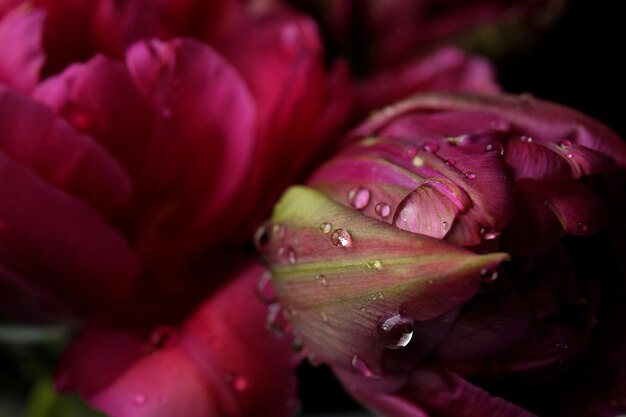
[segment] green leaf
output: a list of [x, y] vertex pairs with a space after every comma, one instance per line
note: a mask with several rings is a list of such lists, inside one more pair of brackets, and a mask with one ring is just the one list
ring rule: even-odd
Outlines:
[[56, 394], [51, 378], [42, 378], [36, 384], [33, 389], [24, 417], [106, 417], [106, 415], [92, 409], [81, 400], [79, 396], [72, 394]]

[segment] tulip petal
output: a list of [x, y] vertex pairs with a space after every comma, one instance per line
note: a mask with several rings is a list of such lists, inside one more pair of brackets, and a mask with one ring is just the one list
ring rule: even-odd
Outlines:
[[[77, 381], [90, 404], [114, 417], [135, 416], [175, 416], [185, 417], [230, 416], [289, 417], [294, 413], [295, 379], [294, 368], [297, 361], [289, 339], [276, 337], [265, 329], [265, 306], [256, 299], [254, 288], [263, 271], [260, 265], [247, 263], [247, 267], [227, 285], [216, 292], [199, 307], [178, 330], [171, 329], [167, 339], [159, 343], [124, 369], [108, 385], [97, 391], [86, 392], [84, 380]], [[81, 346], [94, 350], [90, 353], [72, 351], [78, 358], [69, 358], [76, 365], [86, 358], [107, 355], [108, 348], [113, 349], [113, 344], [103, 348], [95, 344], [95, 339], [84, 341]], [[98, 367], [102, 380], [109, 377], [111, 371]], [[121, 348], [116, 347], [118, 354], [123, 355]]]
[[32, 9], [27, 5], [19, 5], [4, 16], [0, 21], [0, 82], [24, 93], [29, 93], [37, 84], [41, 69], [44, 63], [44, 54], [42, 46], [42, 36], [45, 14], [42, 10]]
[[123, 237], [111, 228], [98, 213], [86, 204], [47, 185], [31, 171], [0, 153], [0, 187], [3, 191], [3, 197], [0, 201], [0, 220], [3, 225], [0, 242], [0, 263], [37, 286], [41, 287], [81, 310], [91, 311], [110, 306], [128, 297], [134, 285], [138, 267], [136, 259]]
[[5, 88], [0, 87], [0, 149], [8, 156], [33, 170], [47, 182], [66, 191], [75, 196], [85, 200], [97, 208], [106, 212], [119, 207], [129, 199], [132, 189], [131, 181], [116, 161], [102, 148], [89, 137], [79, 134], [62, 120], [57, 118], [49, 109]]
[[459, 49], [449, 47], [445, 47], [424, 58], [416, 60], [397, 68], [380, 72], [370, 78], [363, 81], [359, 87], [359, 94], [358, 103], [363, 112], [376, 109], [422, 91], [461, 91], [491, 93], [498, 93], [500, 88], [495, 79], [494, 69], [486, 59], [468, 55]]
[[438, 240], [405, 232], [337, 204], [312, 189], [301, 187], [291, 187], [276, 206], [272, 221], [284, 228], [284, 237], [272, 237], [265, 252], [271, 263], [277, 297], [289, 315], [295, 333], [302, 337], [305, 345], [322, 361], [347, 369], [366, 366], [369, 370], [364, 374], [380, 375], [386, 366], [383, 356], [393, 356], [393, 351], [384, 348], [375, 336], [380, 318], [398, 313], [417, 321], [429, 320], [456, 309], [474, 295], [479, 288], [481, 270], [494, 268], [508, 256], [501, 253], [480, 256]]

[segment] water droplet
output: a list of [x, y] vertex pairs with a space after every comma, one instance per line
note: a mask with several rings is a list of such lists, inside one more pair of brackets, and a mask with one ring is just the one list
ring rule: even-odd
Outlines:
[[298, 353], [302, 351], [303, 349], [304, 343], [302, 339], [298, 336], [295, 336], [292, 343], [292, 348], [294, 352]]
[[447, 137], [446, 140], [448, 144], [453, 146], [460, 145], [470, 136], [468, 135], [458, 135], [460, 136], [451, 137]]
[[488, 152], [492, 151], [493, 149], [493, 145], [491, 144], [487, 144], [485, 148], [485, 151]]
[[353, 370], [360, 375], [364, 377], [369, 378], [374, 377], [374, 374], [364, 360], [359, 357], [356, 353], [351, 360], [351, 365]]
[[483, 236], [484, 239], [487, 240], [493, 240], [497, 238], [500, 234], [500, 233], [492, 229], [493, 230], [488, 230], [484, 231]]
[[427, 142], [428, 143], [423, 143], [425, 144], [421, 147], [426, 151], [431, 153], [435, 153], [438, 152], [439, 148], [439, 146], [438, 145], [433, 143]]
[[417, 149], [415, 146], [411, 145], [410, 145], [406, 147], [404, 151], [404, 156], [409, 159], [414, 157], [417, 153]]
[[495, 131], [500, 132], [506, 133], [507, 132], [511, 129], [511, 127], [510, 123], [505, 120], [501, 119], [494, 121], [491, 124], [491, 129]]
[[173, 113], [172, 112], [171, 108], [167, 107], [164, 107], [161, 111], [161, 116], [166, 119], [167, 119], [171, 118]]
[[555, 343], [555, 347], [559, 349], [567, 350], [569, 348], [568, 344], [564, 343]]
[[414, 322], [412, 318], [402, 315], [398, 313], [379, 320], [377, 331], [377, 339], [382, 346], [389, 349], [399, 349], [408, 345], [412, 338], [414, 329]]
[[587, 223], [586, 223], [582, 221], [578, 221], [577, 223], [577, 227], [580, 232], [584, 233], [588, 232], [588, 228], [589, 230]]
[[261, 276], [258, 281], [255, 288], [256, 293], [259, 300], [264, 303], [268, 304], [275, 301], [275, 296], [271, 282], [272, 276], [269, 271], [265, 271]]
[[348, 201], [351, 206], [357, 209], [362, 209], [366, 207], [369, 203], [371, 194], [369, 189], [361, 187], [357, 187], [350, 190], [348, 194]]
[[377, 259], [375, 259], [367, 262], [366, 266], [371, 269], [382, 270], [383, 266], [381, 261]]
[[424, 160], [419, 156], [415, 156], [412, 160], [412, 162], [413, 166], [418, 167], [422, 167], [424, 164]]
[[282, 224], [277, 223], [272, 226], [272, 234], [280, 240], [284, 240], [286, 236], [286, 227]]
[[573, 153], [569, 152], [566, 154], [566, 155], [568, 159], [572, 159], [573, 157]]
[[273, 303], [268, 306], [267, 312], [266, 323], [266, 328], [271, 331], [275, 335], [281, 337], [285, 335], [287, 332], [289, 324], [285, 316], [284, 310], [280, 304], [276, 303]]
[[329, 222], [325, 222], [320, 225], [320, 229], [322, 233], [327, 234], [332, 230], [332, 224], [328, 223]]
[[319, 274], [316, 276], [316, 280], [320, 282], [323, 286], [327, 286], [328, 284], [327, 280], [325, 275], [321, 274]]
[[270, 241], [270, 236], [267, 222], [258, 227], [255, 233], [254, 238], [254, 243], [256, 248], [261, 252], [265, 252], [268, 248]]
[[474, 180], [476, 178], [476, 174], [471, 172], [465, 172], [464, 177], [469, 180]]
[[485, 283], [492, 283], [496, 281], [499, 275], [498, 271], [496, 270], [491, 270], [486, 268], [482, 268], [480, 272], [481, 281]]
[[176, 335], [175, 329], [171, 326], [166, 325], [162, 325], [155, 328], [151, 333], [148, 340], [149, 345], [147, 350], [150, 351], [163, 348], [173, 342]]
[[375, 211], [379, 216], [384, 218], [388, 217], [391, 213], [391, 208], [388, 204], [381, 202], [375, 206]]
[[449, 223], [446, 221], [442, 221], [442, 229], [445, 230], [443, 231], [448, 230], [449, 226]]
[[232, 379], [232, 387], [237, 391], [242, 392], [248, 389], [249, 384], [248, 380], [244, 377], [240, 376], [237, 376]]
[[333, 244], [338, 247], [347, 248], [353, 246], [353, 240], [351, 234], [347, 230], [343, 229], [336, 229], [332, 234], [330, 239]]
[[562, 148], [566, 148], [572, 145], [572, 142], [569, 140], [561, 140], [558, 145]]
[[145, 395], [141, 393], [138, 393], [133, 396], [133, 404], [140, 406], [144, 405], [146, 402], [146, 397]]
[[445, 165], [446, 164], [450, 166], [456, 166], [456, 160], [452, 159], [448, 159], [445, 161]]
[[282, 246], [277, 250], [277, 255], [278, 259], [291, 265], [294, 265], [297, 261], [297, 256], [295, 250], [290, 246]]
[[533, 138], [529, 136], [524, 135], [519, 138], [522, 142], [527, 143], [531, 143], [533, 140]]

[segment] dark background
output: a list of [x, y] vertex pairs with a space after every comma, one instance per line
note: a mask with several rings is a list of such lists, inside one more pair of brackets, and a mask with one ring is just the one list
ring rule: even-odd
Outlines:
[[[594, 117], [609, 126], [621, 136], [626, 138], [626, 64], [621, 62], [626, 56], [626, 20], [620, 10], [621, 1], [572, 0], [562, 18], [543, 34], [538, 42], [527, 49], [501, 59], [496, 62], [501, 83], [506, 91], [514, 93], [528, 92], [537, 97], [561, 103]], [[359, 410], [358, 405], [344, 394], [329, 370], [324, 367], [313, 368], [305, 364], [299, 368], [302, 408], [307, 415], [332, 410]]]

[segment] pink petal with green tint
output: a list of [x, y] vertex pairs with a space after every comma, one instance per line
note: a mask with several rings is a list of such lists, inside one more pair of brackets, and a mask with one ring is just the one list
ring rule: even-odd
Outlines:
[[96, 208], [105, 211], [118, 208], [129, 200], [132, 189], [131, 181], [118, 163], [100, 146], [92, 138], [78, 133], [68, 124], [54, 115], [48, 108], [8, 89], [0, 87], [0, 148], [7, 156], [33, 170], [48, 183], [90, 203]]
[[137, 260], [123, 237], [108, 225], [102, 216], [87, 204], [56, 189], [47, 184], [29, 169], [0, 153], [0, 187], [3, 191], [3, 197], [0, 201], [0, 220], [3, 225], [0, 242], [0, 263], [37, 287], [49, 292], [81, 311], [100, 311], [105, 310], [128, 297], [134, 286], [138, 268]]
[[42, 36], [45, 12], [38, 9], [33, 9], [31, 5], [26, 3], [17, 6], [0, 19], [0, 82], [24, 93], [29, 93], [36, 85], [39, 80], [40, 72], [45, 60], [42, 43]]
[[475, 294], [479, 287], [481, 270], [494, 268], [508, 256], [501, 253], [480, 256], [438, 240], [405, 232], [387, 224], [370, 218], [336, 203], [314, 190], [303, 187], [291, 187], [276, 207], [272, 220], [282, 231], [272, 238], [264, 249], [265, 256], [269, 259], [278, 299], [289, 316], [295, 334], [302, 337], [305, 348], [321, 361], [353, 371], [363, 377], [371, 376], [375, 379], [388, 372], [393, 373], [388, 367], [394, 360], [392, 350], [385, 348], [375, 335], [381, 319], [398, 314], [406, 318], [409, 322], [431, 320], [462, 305]]
[[444, 47], [429, 55], [424, 58], [413, 60], [398, 67], [378, 72], [373, 76], [363, 81], [359, 87], [358, 106], [363, 111], [376, 109], [422, 91], [462, 91], [488, 93], [498, 93], [500, 88], [495, 78], [494, 70], [486, 59], [465, 54], [462, 50], [450, 47]]

